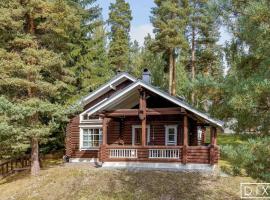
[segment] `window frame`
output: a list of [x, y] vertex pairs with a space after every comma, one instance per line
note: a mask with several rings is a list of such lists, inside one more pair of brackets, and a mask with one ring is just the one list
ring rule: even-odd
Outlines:
[[[177, 146], [177, 137], [178, 129], [178, 125], [165, 125], [165, 145], [168, 146]], [[169, 129], [174, 129], [174, 141], [173, 143], [169, 143]]]
[[[89, 125], [87, 126], [80, 126], [80, 150], [97, 150], [99, 149], [102, 142], [103, 136], [102, 129], [102, 125]], [[99, 131], [99, 144], [98, 146], [90, 147], [84, 147], [83, 144], [84, 140], [83, 139], [83, 130], [86, 129], [98, 129]], [[101, 140], [100, 138], [101, 136]]]

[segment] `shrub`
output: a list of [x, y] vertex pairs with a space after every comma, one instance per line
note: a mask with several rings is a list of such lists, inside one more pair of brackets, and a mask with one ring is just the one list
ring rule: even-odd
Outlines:
[[226, 159], [232, 164], [231, 171], [233, 175], [240, 175], [243, 173], [242, 169], [244, 169], [247, 174], [253, 178], [258, 179], [265, 181], [270, 182], [270, 137], [263, 137], [261, 138], [259, 137], [255, 139], [249, 139], [247, 143], [236, 146], [226, 145], [221, 148], [221, 152]]

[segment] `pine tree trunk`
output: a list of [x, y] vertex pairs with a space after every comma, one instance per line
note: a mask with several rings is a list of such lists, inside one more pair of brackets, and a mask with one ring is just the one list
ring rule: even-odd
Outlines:
[[32, 138], [31, 143], [31, 175], [35, 176], [39, 174], [40, 169], [39, 160], [39, 146], [38, 139], [36, 138]]
[[173, 51], [173, 61], [171, 62], [173, 62], [172, 66], [173, 64], [172, 69], [173, 67], [172, 72], [173, 70], [172, 75], [172, 95], [175, 96], [176, 96], [176, 63], [175, 48]]
[[[31, 175], [35, 176], [39, 174], [40, 169], [39, 154], [39, 143], [37, 137], [33, 136], [32, 135], [31, 144]], [[34, 33], [34, 29], [35, 29], [34, 25], [34, 21], [33, 17], [29, 11], [26, 15], [26, 29], [27, 33], [32, 34]], [[30, 86], [28, 89], [28, 97], [31, 98], [35, 97], [36, 93], [36, 90]], [[29, 123], [30, 123], [34, 124], [38, 122], [38, 114], [36, 113], [30, 118]], [[34, 82], [34, 75], [30, 72], [29, 74], [28, 72], [27, 78], [29, 81]], [[31, 62], [28, 64], [32, 64]]]
[[173, 58], [174, 60], [173, 56], [173, 52], [172, 49], [169, 49], [169, 92], [172, 96], [173, 92]]
[[[192, 47], [191, 52], [192, 50], [191, 61], [191, 67], [192, 79], [192, 83], [194, 83], [195, 79], [195, 66], [196, 68], [195, 64], [196, 60], [195, 55], [195, 28], [193, 25], [192, 30]], [[195, 101], [195, 94], [192, 90], [191, 99], [191, 100], [194, 105]]]

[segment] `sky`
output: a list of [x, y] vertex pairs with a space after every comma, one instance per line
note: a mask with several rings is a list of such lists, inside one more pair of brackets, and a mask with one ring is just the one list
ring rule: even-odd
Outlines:
[[[152, 0], [126, 0], [130, 5], [132, 11], [132, 15], [133, 19], [131, 22], [131, 27], [130, 36], [132, 41], [137, 40], [142, 47], [144, 41], [144, 37], [149, 33], [153, 36], [153, 27], [150, 21], [151, 12], [151, 8], [155, 6], [154, 1]], [[110, 3], [116, 2], [113, 0], [97, 0], [97, 4], [98, 3], [102, 9], [103, 20], [107, 20], [108, 19], [109, 7]], [[225, 27], [221, 28], [221, 35], [220, 39], [219, 44], [223, 44], [230, 39], [230, 34], [226, 31]]]

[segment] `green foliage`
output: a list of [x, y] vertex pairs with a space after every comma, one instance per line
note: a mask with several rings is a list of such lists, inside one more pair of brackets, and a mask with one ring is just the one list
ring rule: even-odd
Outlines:
[[0, 95], [1, 93], [0, 114], [1, 122], [0, 126], [1, 144], [5, 150], [2, 151], [0, 156], [7, 155], [22, 151], [29, 147], [31, 139], [36, 138], [40, 142], [46, 142], [51, 134], [59, 127], [61, 123], [67, 120], [66, 116], [68, 112], [64, 105], [73, 79], [70, 72], [65, 66], [68, 61], [67, 56], [70, 52], [72, 34], [79, 31], [81, 18], [73, 7], [62, 0], [52, 1], [48, 1], [32, 0], [19, 2], [15, 1], [1, 1], [0, 6], [0, 18], [1, 28], [0, 35], [2, 44], [0, 50]]
[[187, 47], [188, 44], [184, 34], [185, 29], [187, 21], [186, 17], [188, 13], [188, 2], [185, 0], [181, 1], [171, 0], [155, 0], [156, 7], [153, 8], [152, 11], [153, 16], [151, 17], [151, 21], [154, 27], [155, 39], [155, 43], [153, 49], [157, 51], [165, 52], [169, 49], [180, 47]]
[[219, 37], [219, 20], [217, 12], [212, 1], [202, 0], [189, 0], [189, 8], [190, 12], [188, 18], [187, 28], [185, 34], [186, 37], [189, 42], [189, 48], [187, 52], [182, 55], [181, 64], [185, 66], [189, 80], [186, 88], [183, 92], [185, 97], [195, 106], [203, 110], [208, 111], [210, 107], [207, 102], [215, 104], [218, 97], [218, 92], [219, 82], [222, 81], [223, 76], [222, 53], [222, 47], [217, 44]]
[[108, 53], [110, 64], [114, 71], [115, 72], [118, 70], [127, 70], [129, 65], [129, 40], [130, 22], [132, 19], [130, 7], [128, 3], [123, 0], [116, 0], [115, 3], [111, 3], [109, 9], [110, 10], [108, 22], [110, 26], [111, 31], [110, 29], [109, 37], [110, 41], [109, 46], [109, 53]]
[[[135, 49], [138, 49], [134, 52], [136, 52], [136, 56], [133, 56], [133, 54], [131, 54], [131, 59], [133, 62], [132, 67], [133, 65], [133, 73], [136, 77], [141, 78], [143, 70], [143, 69], [147, 68], [151, 71], [152, 83], [154, 85], [160, 87], [164, 89], [167, 88], [167, 81], [166, 76], [163, 70], [160, 70], [164, 67], [165, 63], [165, 62], [161, 53], [152, 52], [151, 47], [154, 41], [155, 40], [151, 38], [150, 34], [149, 34], [145, 37], [144, 46], [139, 48], [138, 45]], [[132, 51], [134, 48], [131, 48]]]
[[110, 69], [106, 49], [106, 44], [107, 36], [103, 26], [104, 26], [101, 16], [101, 10], [99, 6], [95, 5], [96, 0], [84, 0], [82, 1], [72, 0], [76, 3], [71, 4], [76, 8], [76, 12], [81, 16], [80, 29], [78, 32], [72, 32], [72, 48], [69, 54], [69, 60], [68, 65], [72, 70], [75, 76], [75, 80], [73, 84], [75, 90], [72, 91], [72, 95], [69, 100], [71, 102], [75, 101], [82, 96], [87, 94], [96, 88], [101, 84], [111, 77], [112, 73]]
[[224, 84], [221, 88], [222, 89], [221, 100], [215, 109], [216, 113], [221, 117], [226, 119], [235, 118], [238, 122], [235, 128], [239, 131], [245, 132], [247, 130], [260, 133], [269, 134], [270, 108], [269, 100], [270, 92], [270, 70], [269, 66], [270, 62], [270, 56], [269, 52], [270, 44], [270, 28], [269, 30], [270, 20], [268, 11], [270, 7], [269, 2], [264, 0], [256, 1], [252, 1], [247, 2], [239, 2], [233, 1], [230, 3], [225, 4], [228, 8], [225, 13], [224, 16], [233, 16], [235, 19], [227, 21], [227, 22], [233, 34], [233, 38], [232, 42], [228, 43], [226, 50], [227, 62], [230, 67], [229, 73]]
[[[186, 33], [186, 36], [190, 42], [190, 48], [192, 48], [192, 40], [194, 40], [195, 52], [196, 75], [203, 74], [217, 78], [222, 77], [222, 52], [221, 46], [217, 44], [219, 37], [219, 33], [220, 21], [218, 17], [218, 13], [215, 9], [213, 2], [208, 0], [190, 0], [189, 3], [190, 12], [188, 24]], [[189, 60], [191, 60], [191, 54], [189, 54]]]
[[155, 0], [156, 7], [152, 8], [152, 13], [154, 15], [150, 18], [154, 28], [155, 39], [152, 43], [152, 51], [156, 53], [162, 53], [164, 61], [166, 62], [163, 68], [164, 72], [168, 73], [168, 82], [169, 93], [176, 96], [176, 78], [177, 74], [176, 59], [180, 53], [188, 47], [188, 43], [185, 37], [185, 31], [187, 20], [187, 16], [189, 11], [188, 6], [188, 1], [186, 0], [181, 1], [173, 0]]
[[270, 164], [269, 160], [270, 156], [270, 137], [265, 137], [261, 138], [259, 137], [255, 139], [249, 139], [247, 143], [241, 144], [234, 146], [227, 145], [222, 148], [222, 152], [232, 164], [232, 171], [234, 175], [238, 175], [242, 173], [242, 169], [244, 169], [248, 175], [254, 178], [262, 180], [268, 182], [270, 181]]

